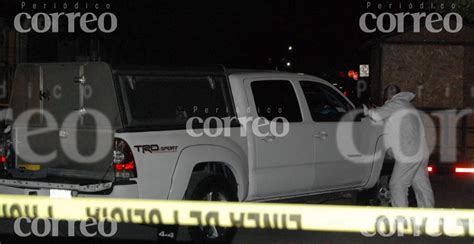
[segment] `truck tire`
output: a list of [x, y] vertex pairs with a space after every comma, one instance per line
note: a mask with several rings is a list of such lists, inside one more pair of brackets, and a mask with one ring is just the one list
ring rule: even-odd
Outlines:
[[[186, 200], [220, 201], [238, 201], [236, 187], [231, 185], [231, 183], [224, 177], [220, 175], [204, 173], [197, 173], [192, 177], [185, 195]], [[229, 243], [233, 238], [236, 232], [236, 228], [228, 228], [212, 226], [200, 226], [196, 227], [190, 227], [188, 228], [190, 236], [193, 242], [202, 243]]]
[[[390, 193], [389, 184], [391, 176], [389, 175], [382, 175], [377, 182], [374, 187], [364, 191], [358, 193], [357, 196], [356, 202], [358, 205], [373, 206], [383, 206], [387, 207], [391, 206], [391, 197]], [[408, 193], [408, 202], [410, 207], [416, 207], [417, 205], [415, 195], [412, 188], [410, 186]]]

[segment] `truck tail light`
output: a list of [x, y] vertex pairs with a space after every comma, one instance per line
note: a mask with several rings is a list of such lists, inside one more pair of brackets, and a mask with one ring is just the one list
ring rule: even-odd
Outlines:
[[0, 155], [0, 169], [5, 171], [6, 170], [8, 169], [8, 164], [7, 157], [4, 155]]
[[14, 167], [15, 160], [14, 157], [14, 152], [11, 139], [6, 136], [2, 137], [4, 143], [0, 144], [0, 169], [6, 170]]
[[124, 140], [119, 138], [115, 138], [114, 142], [113, 157], [113, 162], [114, 174], [116, 179], [121, 180], [132, 178], [136, 178], [137, 174], [135, 161], [130, 147]]

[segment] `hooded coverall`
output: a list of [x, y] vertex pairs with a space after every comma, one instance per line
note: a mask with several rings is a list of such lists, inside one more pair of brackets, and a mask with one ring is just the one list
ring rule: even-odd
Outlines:
[[408, 92], [401, 92], [395, 95], [382, 106], [374, 109], [366, 110], [365, 113], [375, 121], [384, 121], [385, 145], [392, 148], [393, 155], [395, 159], [395, 164], [389, 185], [391, 194], [391, 203], [393, 207], [408, 207], [408, 188], [412, 186], [416, 196], [418, 207], [426, 208], [430, 208], [434, 207], [434, 198], [433, 193], [428, 175], [427, 166], [429, 158], [429, 149], [426, 141], [424, 128], [419, 114], [415, 109], [410, 102], [415, 98], [415, 94]]

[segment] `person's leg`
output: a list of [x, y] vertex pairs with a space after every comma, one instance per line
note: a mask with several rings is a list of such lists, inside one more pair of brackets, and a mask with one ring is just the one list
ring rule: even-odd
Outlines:
[[420, 208], [434, 208], [434, 196], [429, 177], [427, 169], [428, 159], [429, 158], [425, 158], [421, 164], [421, 167], [417, 171], [414, 177], [412, 185], [414, 191], [416, 196], [417, 203]]
[[407, 197], [408, 193], [408, 189], [412, 184], [415, 175], [417, 171], [420, 166], [420, 163], [405, 163], [396, 161], [394, 167], [390, 181], [389, 188], [390, 186], [391, 200], [392, 207], [408, 207], [408, 201]]

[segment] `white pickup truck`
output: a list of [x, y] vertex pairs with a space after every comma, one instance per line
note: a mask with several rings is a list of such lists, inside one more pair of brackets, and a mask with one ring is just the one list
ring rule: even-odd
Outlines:
[[[10, 102], [11, 113], [5, 135], [3, 169], [0, 179], [0, 193], [37, 195], [68, 194], [73, 197], [100, 197], [158, 199], [186, 199], [220, 201], [269, 201], [339, 192], [371, 190], [379, 194], [371, 194], [371, 204], [380, 204], [388, 196], [386, 190], [387, 182], [380, 184], [381, 175], [389, 174], [392, 166], [384, 156], [386, 151], [381, 140], [382, 128], [366, 118], [340, 121], [343, 116], [355, 109], [352, 103], [339, 91], [326, 81], [310, 75], [271, 71], [226, 70], [220, 67], [185, 68], [181, 69], [128, 67], [112, 69], [107, 63], [49, 63], [23, 64], [18, 66]], [[233, 230], [212, 228], [190, 228], [192, 238], [204, 240], [225, 240], [232, 236]], [[337, 142], [342, 139], [357, 146], [356, 152], [341, 152]], [[351, 134], [338, 134], [338, 127], [341, 123], [353, 129]]]

